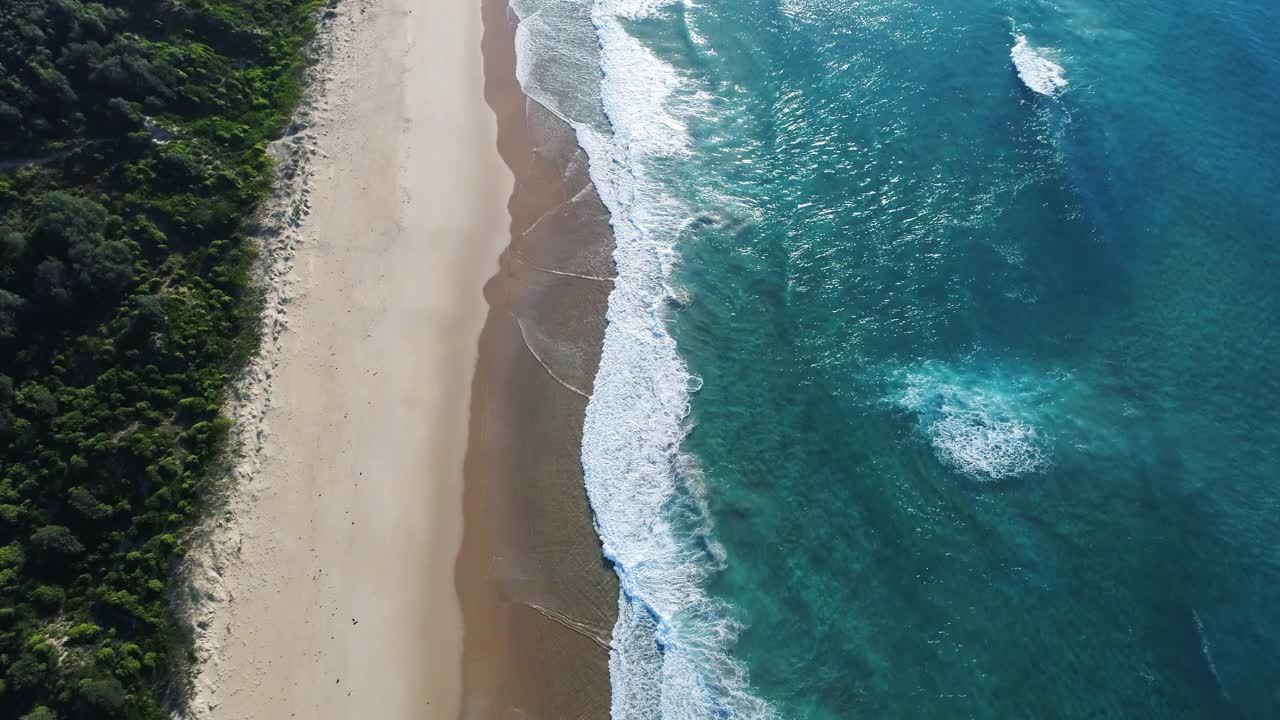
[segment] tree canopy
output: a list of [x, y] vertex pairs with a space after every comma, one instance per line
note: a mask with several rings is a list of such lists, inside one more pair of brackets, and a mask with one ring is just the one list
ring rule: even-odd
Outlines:
[[300, 75], [320, 0], [6, 0], [0, 4], [0, 718], [160, 718], [182, 687], [174, 673], [191, 650], [172, 613], [170, 584], [184, 550], [181, 539], [197, 518], [231, 421], [219, 414], [228, 380], [255, 346], [255, 308], [248, 281], [254, 253], [245, 224], [271, 185], [266, 143], [279, 135], [301, 94]]

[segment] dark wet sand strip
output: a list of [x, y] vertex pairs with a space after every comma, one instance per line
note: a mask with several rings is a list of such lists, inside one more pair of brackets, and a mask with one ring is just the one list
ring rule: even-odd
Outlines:
[[517, 179], [511, 200], [512, 240], [485, 292], [490, 309], [481, 337], [471, 400], [470, 435], [465, 467], [464, 536], [456, 570], [464, 621], [463, 718], [608, 718], [609, 712], [608, 642], [616, 614], [617, 584], [613, 571], [602, 558], [583, 485], [580, 455], [583, 415], [599, 359], [607, 297], [612, 287], [612, 239], [607, 213], [589, 182], [585, 154], [577, 147], [571, 128], [522, 94], [515, 77], [514, 19], [503, 0], [483, 0], [485, 95], [498, 120], [499, 152]]

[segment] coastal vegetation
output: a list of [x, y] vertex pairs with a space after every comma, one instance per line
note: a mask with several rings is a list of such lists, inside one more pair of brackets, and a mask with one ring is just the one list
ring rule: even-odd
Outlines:
[[273, 174], [266, 143], [282, 133], [300, 96], [304, 50], [322, 0], [6, 0], [0, 4], [0, 718], [161, 718], [179, 693], [189, 643], [171, 610], [174, 573], [184, 553], [183, 536], [198, 517], [232, 421], [219, 413], [229, 380], [256, 344], [256, 308], [250, 285], [253, 210], [269, 190]]

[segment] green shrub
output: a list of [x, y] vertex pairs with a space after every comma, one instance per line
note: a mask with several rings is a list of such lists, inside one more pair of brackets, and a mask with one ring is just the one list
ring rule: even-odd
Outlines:
[[122, 684], [117, 678], [111, 678], [88, 680], [82, 682], [79, 692], [79, 698], [87, 710], [99, 717], [118, 717], [122, 715], [127, 702], [126, 694]]
[[32, 589], [28, 597], [30, 602], [34, 605], [41, 608], [49, 610], [55, 610], [61, 607], [64, 603], [66, 598], [66, 594], [62, 587], [51, 585], [39, 585]]
[[[46, 157], [44, 165], [0, 171], [0, 571], [0, 718], [167, 718], [159, 699], [174, 690], [168, 673], [183, 652], [165, 591], [183, 550], [181, 539], [202, 508], [201, 493], [232, 421], [219, 415], [227, 382], [256, 345], [253, 294], [247, 283], [254, 252], [244, 225], [271, 184], [267, 140], [278, 136], [298, 94], [303, 45], [312, 29], [317, 0], [133, 0], [105, 3], [76, 0], [5, 0], [0, 3], [0, 168], [15, 158]], [[53, 641], [62, 634], [68, 645], [60, 650]]]
[[68, 527], [58, 525], [49, 525], [41, 528], [30, 536], [30, 542], [33, 547], [46, 554], [65, 555], [72, 555], [84, 552], [85, 548], [75, 536]]
[[95, 624], [89, 623], [82, 623], [73, 627], [68, 631], [67, 636], [68, 641], [72, 643], [85, 643], [95, 641], [101, 633], [101, 628]]
[[25, 560], [25, 554], [21, 546], [16, 543], [0, 547], [0, 568], [16, 568], [21, 567]]

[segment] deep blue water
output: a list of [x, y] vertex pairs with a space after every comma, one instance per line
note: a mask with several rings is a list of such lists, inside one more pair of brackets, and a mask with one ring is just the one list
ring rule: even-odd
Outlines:
[[896, 0], [753, 0], [684, 2], [520, 2], [522, 78], [528, 91], [573, 123], [615, 224], [619, 280], [583, 445], [587, 485], [606, 551], [624, 586], [612, 664], [615, 718], [1280, 718], [1280, 327], [1280, 5], [1270, 0], [1034, 0], [911, 2]]

